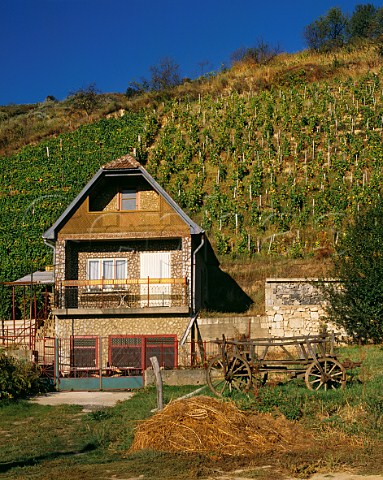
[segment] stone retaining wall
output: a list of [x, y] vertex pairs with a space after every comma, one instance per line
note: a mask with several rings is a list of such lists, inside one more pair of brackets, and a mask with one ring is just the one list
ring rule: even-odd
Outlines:
[[256, 316], [248, 316], [202, 317], [198, 318], [198, 324], [203, 340], [207, 341], [214, 340], [218, 338], [221, 339], [223, 334], [228, 338], [253, 337], [266, 337], [270, 335], [269, 328], [266, 317], [258, 315]]
[[199, 318], [198, 322], [203, 339], [207, 341], [222, 337], [222, 333], [228, 338], [238, 338], [242, 336], [253, 338], [257, 337], [302, 335], [319, 333], [325, 328], [344, 334], [334, 325], [326, 319], [323, 296], [318, 287], [318, 279], [287, 278], [268, 278], [265, 283], [265, 314], [256, 316], [210, 317]]
[[320, 332], [325, 328], [336, 331], [338, 329], [326, 319], [325, 304], [322, 293], [318, 287], [318, 279], [309, 279], [293, 278], [289, 279], [281, 278], [271, 278], [266, 280], [265, 285], [265, 312], [271, 335], [280, 336], [284, 336], [301, 335]]

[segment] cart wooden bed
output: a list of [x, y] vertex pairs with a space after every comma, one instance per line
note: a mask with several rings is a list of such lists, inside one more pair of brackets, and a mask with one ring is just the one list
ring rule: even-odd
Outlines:
[[312, 390], [345, 388], [346, 382], [346, 369], [338, 360], [334, 352], [335, 335], [331, 332], [322, 334], [285, 337], [277, 337], [228, 340], [224, 337], [213, 341], [220, 347], [220, 354], [209, 361], [207, 368], [207, 382], [212, 392], [219, 396], [227, 395], [235, 391], [248, 392], [254, 383], [258, 385], [265, 383], [268, 373], [284, 373], [292, 377], [303, 377], [308, 388]]

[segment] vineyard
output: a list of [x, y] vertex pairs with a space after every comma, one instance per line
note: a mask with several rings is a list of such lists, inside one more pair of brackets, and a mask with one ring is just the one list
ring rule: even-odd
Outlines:
[[[333, 75], [313, 81], [307, 77], [305, 69], [296, 69], [293, 74], [283, 75], [281, 80], [258, 85], [253, 82], [242, 83], [240, 88], [224, 86], [220, 91], [202, 89], [198, 96], [172, 96], [127, 113], [122, 117], [105, 119], [26, 147], [10, 157], [0, 157], [1, 169], [0, 280], [13, 280], [52, 262], [51, 251], [42, 242], [41, 235], [53, 222], [103, 164], [135, 150], [137, 158], [188, 214], [205, 229], [220, 258], [239, 256], [282, 256], [293, 258], [330, 256], [342, 230], [344, 221], [380, 194], [383, 174], [383, 71], [377, 60], [370, 72], [338, 77], [336, 67]], [[3, 291], [2, 298], [5, 306], [7, 293]]]

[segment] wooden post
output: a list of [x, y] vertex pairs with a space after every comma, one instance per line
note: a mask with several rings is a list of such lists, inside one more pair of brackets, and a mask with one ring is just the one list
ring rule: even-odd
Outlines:
[[157, 399], [157, 408], [160, 412], [163, 408], [163, 385], [158, 360], [156, 356], [152, 357], [150, 357], [150, 361], [152, 365], [156, 381]]

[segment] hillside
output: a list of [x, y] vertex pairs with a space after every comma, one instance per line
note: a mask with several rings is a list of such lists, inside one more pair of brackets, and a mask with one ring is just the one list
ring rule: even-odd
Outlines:
[[[7, 156], [0, 157], [1, 170], [0, 201], [2, 216], [0, 227], [0, 280], [11, 280], [52, 262], [51, 253], [40, 237], [102, 164], [135, 150], [138, 159], [158, 181], [207, 233], [223, 263], [223, 268], [242, 279], [245, 288], [257, 297], [252, 285], [273, 270], [278, 274], [292, 276], [322, 274], [346, 220], [380, 193], [383, 161], [382, 137], [383, 125], [383, 60], [374, 49], [366, 47], [330, 55], [314, 55], [307, 52], [277, 56], [269, 65], [238, 64], [230, 70], [185, 83], [170, 92], [151, 93], [131, 99], [115, 96], [116, 101], [89, 115], [64, 115], [68, 104], [51, 105], [49, 122], [41, 123], [29, 140], [35, 143], [21, 148], [19, 140], [6, 144]], [[47, 106], [46, 105], [20, 107], [19, 114], [0, 116], [0, 130], [26, 125], [25, 118]], [[266, 266], [246, 276], [244, 265], [249, 264], [249, 258]], [[3, 311], [7, 294], [2, 291]], [[35, 123], [29, 118], [31, 133]], [[122, 117], [119, 112], [122, 107], [126, 110]], [[48, 135], [38, 143], [35, 139]], [[11, 107], [0, 107], [2, 112]], [[55, 135], [50, 127], [55, 124]]]

